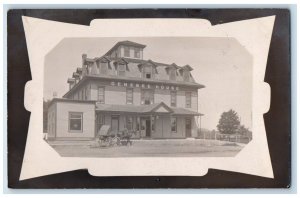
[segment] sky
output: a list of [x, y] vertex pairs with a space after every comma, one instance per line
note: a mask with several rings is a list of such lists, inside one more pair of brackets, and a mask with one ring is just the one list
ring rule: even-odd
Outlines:
[[251, 117], [252, 101], [252, 56], [235, 38], [224, 37], [150, 37], [144, 38], [141, 37], [137, 38], [65, 38], [45, 56], [44, 85], [44, 99], [51, 99], [55, 91], [58, 97], [62, 97], [68, 90], [68, 86], [67, 79], [72, 76], [77, 67], [81, 67], [83, 52], [90, 58], [99, 57], [106, 53], [117, 41], [128, 40], [146, 45], [143, 53], [145, 61], [149, 59], [157, 62], [166, 63], [175, 63], [180, 66], [188, 64], [193, 67], [192, 74], [196, 82], [205, 85], [205, 88], [198, 90], [199, 112], [205, 114], [201, 119], [201, 127], [212, 130], [216, 128], [222, 112], [232, 109], [236, 111], [240, 117], [242, 124], [251, 129], [252, 121]]

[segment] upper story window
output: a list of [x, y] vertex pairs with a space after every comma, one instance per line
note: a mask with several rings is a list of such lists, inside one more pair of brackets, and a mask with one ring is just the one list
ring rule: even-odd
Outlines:
[[191, 92], [186, 92], [186, 108], [191, 108]]
[[154, 90], [150, 89], [142, 89], [141, 96], [141, 104], [150, 105], [148, 104], [153, 104], [154, 102]]
[[127, 90], [126, 88], [126, 104], [133, 104], [133, 89], [128, 88]]
[[176, 107], [176, 94], [177, 96], [176, 91], [171, 91], [171, 105], [172, 107]]
[[139, 48], [135, 48], [134, 51], [134, 58], [140, 58], [140, 49]]
[[125, 64], [119, 64], [118, 67], [118, 76], [125, 76], [126, 66]]
[[190, 77], [190, 72], [188, 70], [184, 70], [183, 73], [183, 80], [185, 81], [189, 81]]
[[143, 77], [149, 79], [150, 79], [154, 76], [152, 76], [153, 72], [152, 73], [153, 70], [151, 66], [144, 66], [143, 69]]
[[176, 69], [170, 69], [169, 72], [169, 79], [172, 80], [176, 80]]
[[100, 74], [106, 74], [108, 69], [108, 63], [106, 62], [100, 62]]
[[128, 46], [124, 46], [124, 56], [126, 57], [130, 57], [130, 48]]
[[105, 91], [104, 87], [98, 87], [98, 102], [103, 103], [104, 105], [105, 101]]

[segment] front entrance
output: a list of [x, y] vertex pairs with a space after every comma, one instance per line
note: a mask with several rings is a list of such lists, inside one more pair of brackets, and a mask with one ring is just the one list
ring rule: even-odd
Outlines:
[[185, 121], [185, 125], [186, 137], [191, 137], [191, 118], [186, 118]]
[[141, 137], [151, 137], [151, 122], [150, 117], [141, 117]]

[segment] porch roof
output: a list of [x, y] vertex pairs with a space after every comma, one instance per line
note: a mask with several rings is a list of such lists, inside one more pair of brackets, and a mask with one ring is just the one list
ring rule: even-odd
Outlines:
[[173, 108], [166, 105], [165, 103], [161, 102], [162, 103], [157, 103], [149, 105], [129, 105], [131, 104], [123, 105], [118, 105], [102, 104], [96, 103], [96, 111], [111, 112], [119, 112], [138, 113], [164, 113], [178, 115], [191, 115], [196, 116], [203, 115], [203, 114], [182, 108]]

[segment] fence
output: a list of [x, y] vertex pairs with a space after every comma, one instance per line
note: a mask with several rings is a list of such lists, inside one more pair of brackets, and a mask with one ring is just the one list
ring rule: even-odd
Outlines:
[[229, 135], [230, 134], [220, 134], [219, 132], [213, 131], [198, 131], [198, 138], [200, 139], [217, 140], [232, 142], [243, 143], [249, 143], [252, 139], [252, 134], [244, 135], [237, 134], [233, 134]]

